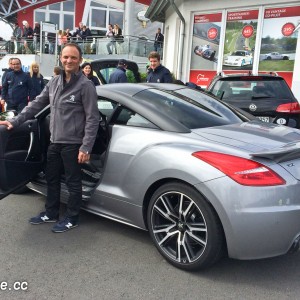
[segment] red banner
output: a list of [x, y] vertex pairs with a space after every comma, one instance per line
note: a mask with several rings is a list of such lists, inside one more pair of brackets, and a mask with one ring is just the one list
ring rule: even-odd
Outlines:
[[202, 70], [191, 70], [190, 73], [190, 82], [192, 82], [202, 87], [207, 87], [216, 74], [216, 71]]
[[248, 11], [244, 11], [228, 12], [227, 15], [227, 21], [231, 21], [248, 20], [257, 19], [258, 17], [258, 10], [246, 10]]
[[299, 16], [300, 14], [300, 6], [295, 6], [293, 7], [288, 7], [274, 8], [266, 9], [265, 11], [264, 18], [279, 18], [288, 17]]
[[199, 15], [195, 15], [194, 18], [194, 23], [202, 23], [217, 22], [221, 22], [222, 18], [222, 13], [217, 13], [215, 14], [211, 14]]

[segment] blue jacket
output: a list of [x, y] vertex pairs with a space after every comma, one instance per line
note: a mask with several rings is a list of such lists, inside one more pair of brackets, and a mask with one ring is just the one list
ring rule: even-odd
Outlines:
[[6, 77], [9, 72], [13, 71], [13, 69], [9, 68], [5, 70], [2, 76], [2, 86], [4, 82]]
[[21, 103], [27, 103], [30, 95], [31, 95], [32, 86], [32, 82], [30, 77], [28, 73], [25, 73], [21, 68], [21, 70], [17, 72], [13, 71], [8, 73], [3, 83], [2, 90], [2, 98], [7, 102], [13, 105], [17, 105]]
[[122, 67], [117, 67], [115, 71], [111, 74], [109, 79], [109, 83], [127, 83], [128, 81], [126, 74], [126, 69], [125, 69]]
[[161, 65], [158, 66], [158, 67], [154, 69], [154, 70], [150, 68], [148, 69], [147, 82], [154, 83], [172, 83], [173, 81], [170, 71], [168, 69]]
[[41, 74], [38, 78], [34, 73], [33, 76], [31, 78], [32, 84], [32, 88], [30, 96], [30, 101], [34, 100], [42, 91], [43, 90], [45, 85], [44, 82], [43, 77]]

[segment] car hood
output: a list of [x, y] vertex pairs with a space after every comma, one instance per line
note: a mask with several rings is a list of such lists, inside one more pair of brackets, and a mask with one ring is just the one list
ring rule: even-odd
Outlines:
[[222, 126], [198, 129], [193, 130], [194, 133], [212, 141], [246, 151], [251, 155], [269, 158], [275, 160], [282, 161], [280, 153], [283, 155], [288, 151], [295, 152], [295, 147], [300, 158], [300, 131], [289, 127], [265, 123], [253, 120], [254, 121]]
[[247, 56], [229, 56], [224, 59], [226, 60], [233, 61], [238, 59], [241, 60], [247, 58]]

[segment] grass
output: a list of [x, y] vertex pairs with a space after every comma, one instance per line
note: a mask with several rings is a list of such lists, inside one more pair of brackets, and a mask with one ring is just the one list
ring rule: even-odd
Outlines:
[[259, 66], [259, 71], [293, 71], [294, 67], [294, 60], [275, 60], [271, 61], [263, 60], [265, 61], [260, 61]]

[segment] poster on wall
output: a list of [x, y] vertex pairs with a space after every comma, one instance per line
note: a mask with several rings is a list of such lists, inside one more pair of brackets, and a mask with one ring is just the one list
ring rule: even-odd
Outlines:
[[214, 13], [212, 14], [208, 14], [194, 15], [193, 37], [192, 42], [192, 47], [190, 73], [190, 80], [198, 85], [205, 87], [216, 73], [217, 67], [218, 58], [220, 41], [222, 13]]
[[263, 27], [260, 52], [259, 71], [281, 71], [289, 73], [291, 78], [294, 67], [296, 49], [298, 33], [295, 29], [300, 23], [300, 5], [295, 7], [291, 7], [271, 8], [265, 9]]
[[253, 56], [255, 48], [255, 43], [257, 30], [258, 16], [258, 10], [249, 10], [245, 11], [236, 11], [227, 13], [227, 18], [225, 35], [223, 59], [222, 68], [224, 70], [252, 70], [253, 60]]

